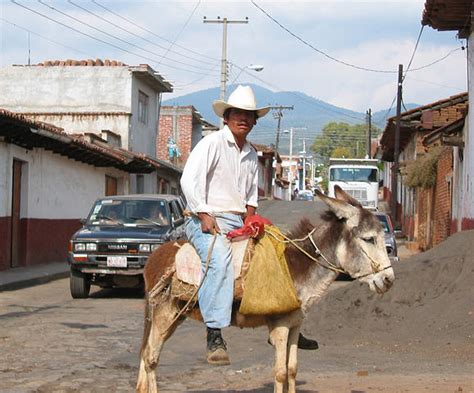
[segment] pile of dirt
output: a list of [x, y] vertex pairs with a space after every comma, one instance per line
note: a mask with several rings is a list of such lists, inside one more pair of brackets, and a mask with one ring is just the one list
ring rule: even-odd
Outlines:
[[344, 342], [356, 340], [363, 336], [366, 340], [396, 343], [428, 344], [443, 348], [450, 345], [466, 348], [465, 354], [473, 350], [474, 318], [473, 286], [474, 280], [474, 230], [454, 234], [441, 244], [425, 252], [413, 256], [394, 265], [396, 279], [393, 287], [385, 295], [379, 295], [370, 291], [367, 285], [355, 281], [336, 286], [320, 303], [314, 306], [303, 325], [304, 332], [325, 342]]

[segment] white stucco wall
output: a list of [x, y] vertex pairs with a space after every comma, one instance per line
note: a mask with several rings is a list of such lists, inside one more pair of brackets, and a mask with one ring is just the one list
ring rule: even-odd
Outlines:
[[467, 63], [468, 67], [468, 87], [470, 106], [468, 117], [468, 127], [464, 129], [464, 141], [465, 145], [464, 150], [463, 170], [464, 194], [464, 198], [462, 202], [463, 206], [463, 216], [469, 220], [474, 220], [474, 137], [470, 133], [474, 132], [474, 109], [471, 101], [474, 96], [474, 33], [471, 33], [468, 40], [468, 59]]
[[0, 107], [20, 112], [94, 112], [98, 111], [121, 112], [130, 112], [131, 92], [131, 79], [128, 67], [57, 66], [44, 67], [40, 66], [10, 66], [0, 70]]
[[99, 168], [86, 164], [78, 162], [42, 149], [25, 150], [17, 146], [0, 142], [0, 216], [11, 216], [12, 178], [12, 168], [13, 158], [25, 162], [22, 168], [22, 186], [21, 217], [56, 219], [75, 219], [85, 217], [89, 211], [94, 200], [105, 195], [105, 174], [119, 179], [119, 193], [128, 190], [128, 173], [112, 168]]
[[[131, 94], [131, 111], [133, 115], [130, 120], [130, 150], [137, 152], [142, 152], [152, 157], [156, 157], [156, 140], [158, 124], [158, 93], [140, 80], [135, 77], [132, 79]], [[138, 119], [138, 104], [139, 90], [148, 96], [148, 120], [146, 125]]]

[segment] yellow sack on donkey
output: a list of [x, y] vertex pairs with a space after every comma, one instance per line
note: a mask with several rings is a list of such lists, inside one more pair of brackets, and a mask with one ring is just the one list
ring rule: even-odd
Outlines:
[[285, 248], [284, 239], [279, 229], [274, 226], [266, 226], [275, 236], [270, 235], [266, 232], [256, 243], [249, 269], [243, 281], [243, 295], [240, 307], [239, 312], [245, 315], [269, 315], [286, 313], [298, 309], [301, 304], [299, 300], [289, 271], [284, 252]]

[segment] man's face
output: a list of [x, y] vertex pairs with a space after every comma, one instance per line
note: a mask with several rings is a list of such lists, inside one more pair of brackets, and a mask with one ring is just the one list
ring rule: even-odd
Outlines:
[[256, 111], [251, 111], [243, 110], [235, 108], [231, 108], [228, 115], [225, 119], [228, 126], [234, 135], [241, 138], [245, 138], [249, 134], [253, 127], [256, 123]]

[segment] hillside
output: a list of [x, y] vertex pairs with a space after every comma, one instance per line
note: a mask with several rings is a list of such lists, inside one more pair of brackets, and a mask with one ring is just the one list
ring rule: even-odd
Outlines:
[[[289, 134], [282, 131], [291, 127], [298, 128], [306, 127], [306, 130], [295, 130], [293, 138], [293, 155], [303, 150], [303, 139], [306, 143], [306, 151], [310, 151], [310, 147], [316, 137], [328, 122], [345, 122], [351, 124], [365, 123], [365, 113], [356, 112], [335, 106], [297, 91], [275, 92], [257, 85], [252, 85], [260, 106], [270, 105], [275, 106], [293, 106], [294, 110], [284, 110], [281, 125], [281, 130], [279, 150], [282, 154], [289, 154]], [[219, 121], [213, 112], [211, 104], [220, 95], [217, 87], [196, 92], [186, 95], [163, 101], [163, 105], [176, 105], [180, 106], [193, 105], [208, 122], [218, 125]], [[276, 136], [277, 120], [270, 114], [260, 120], [252, 132], [250, 139], [254, 142], [267, 145], [275, 144]], [[380, 128], [384, 127], [387, 114], [387, 109], [373, 114], [373, 124]], [[235, 85], [229, 85], [227, 91], [234, 91]], [[389, 116], [394, 115], [395, 109], [390, 110]], [[417, 105], [410, 105], [406, 107], [413, 107]]]

